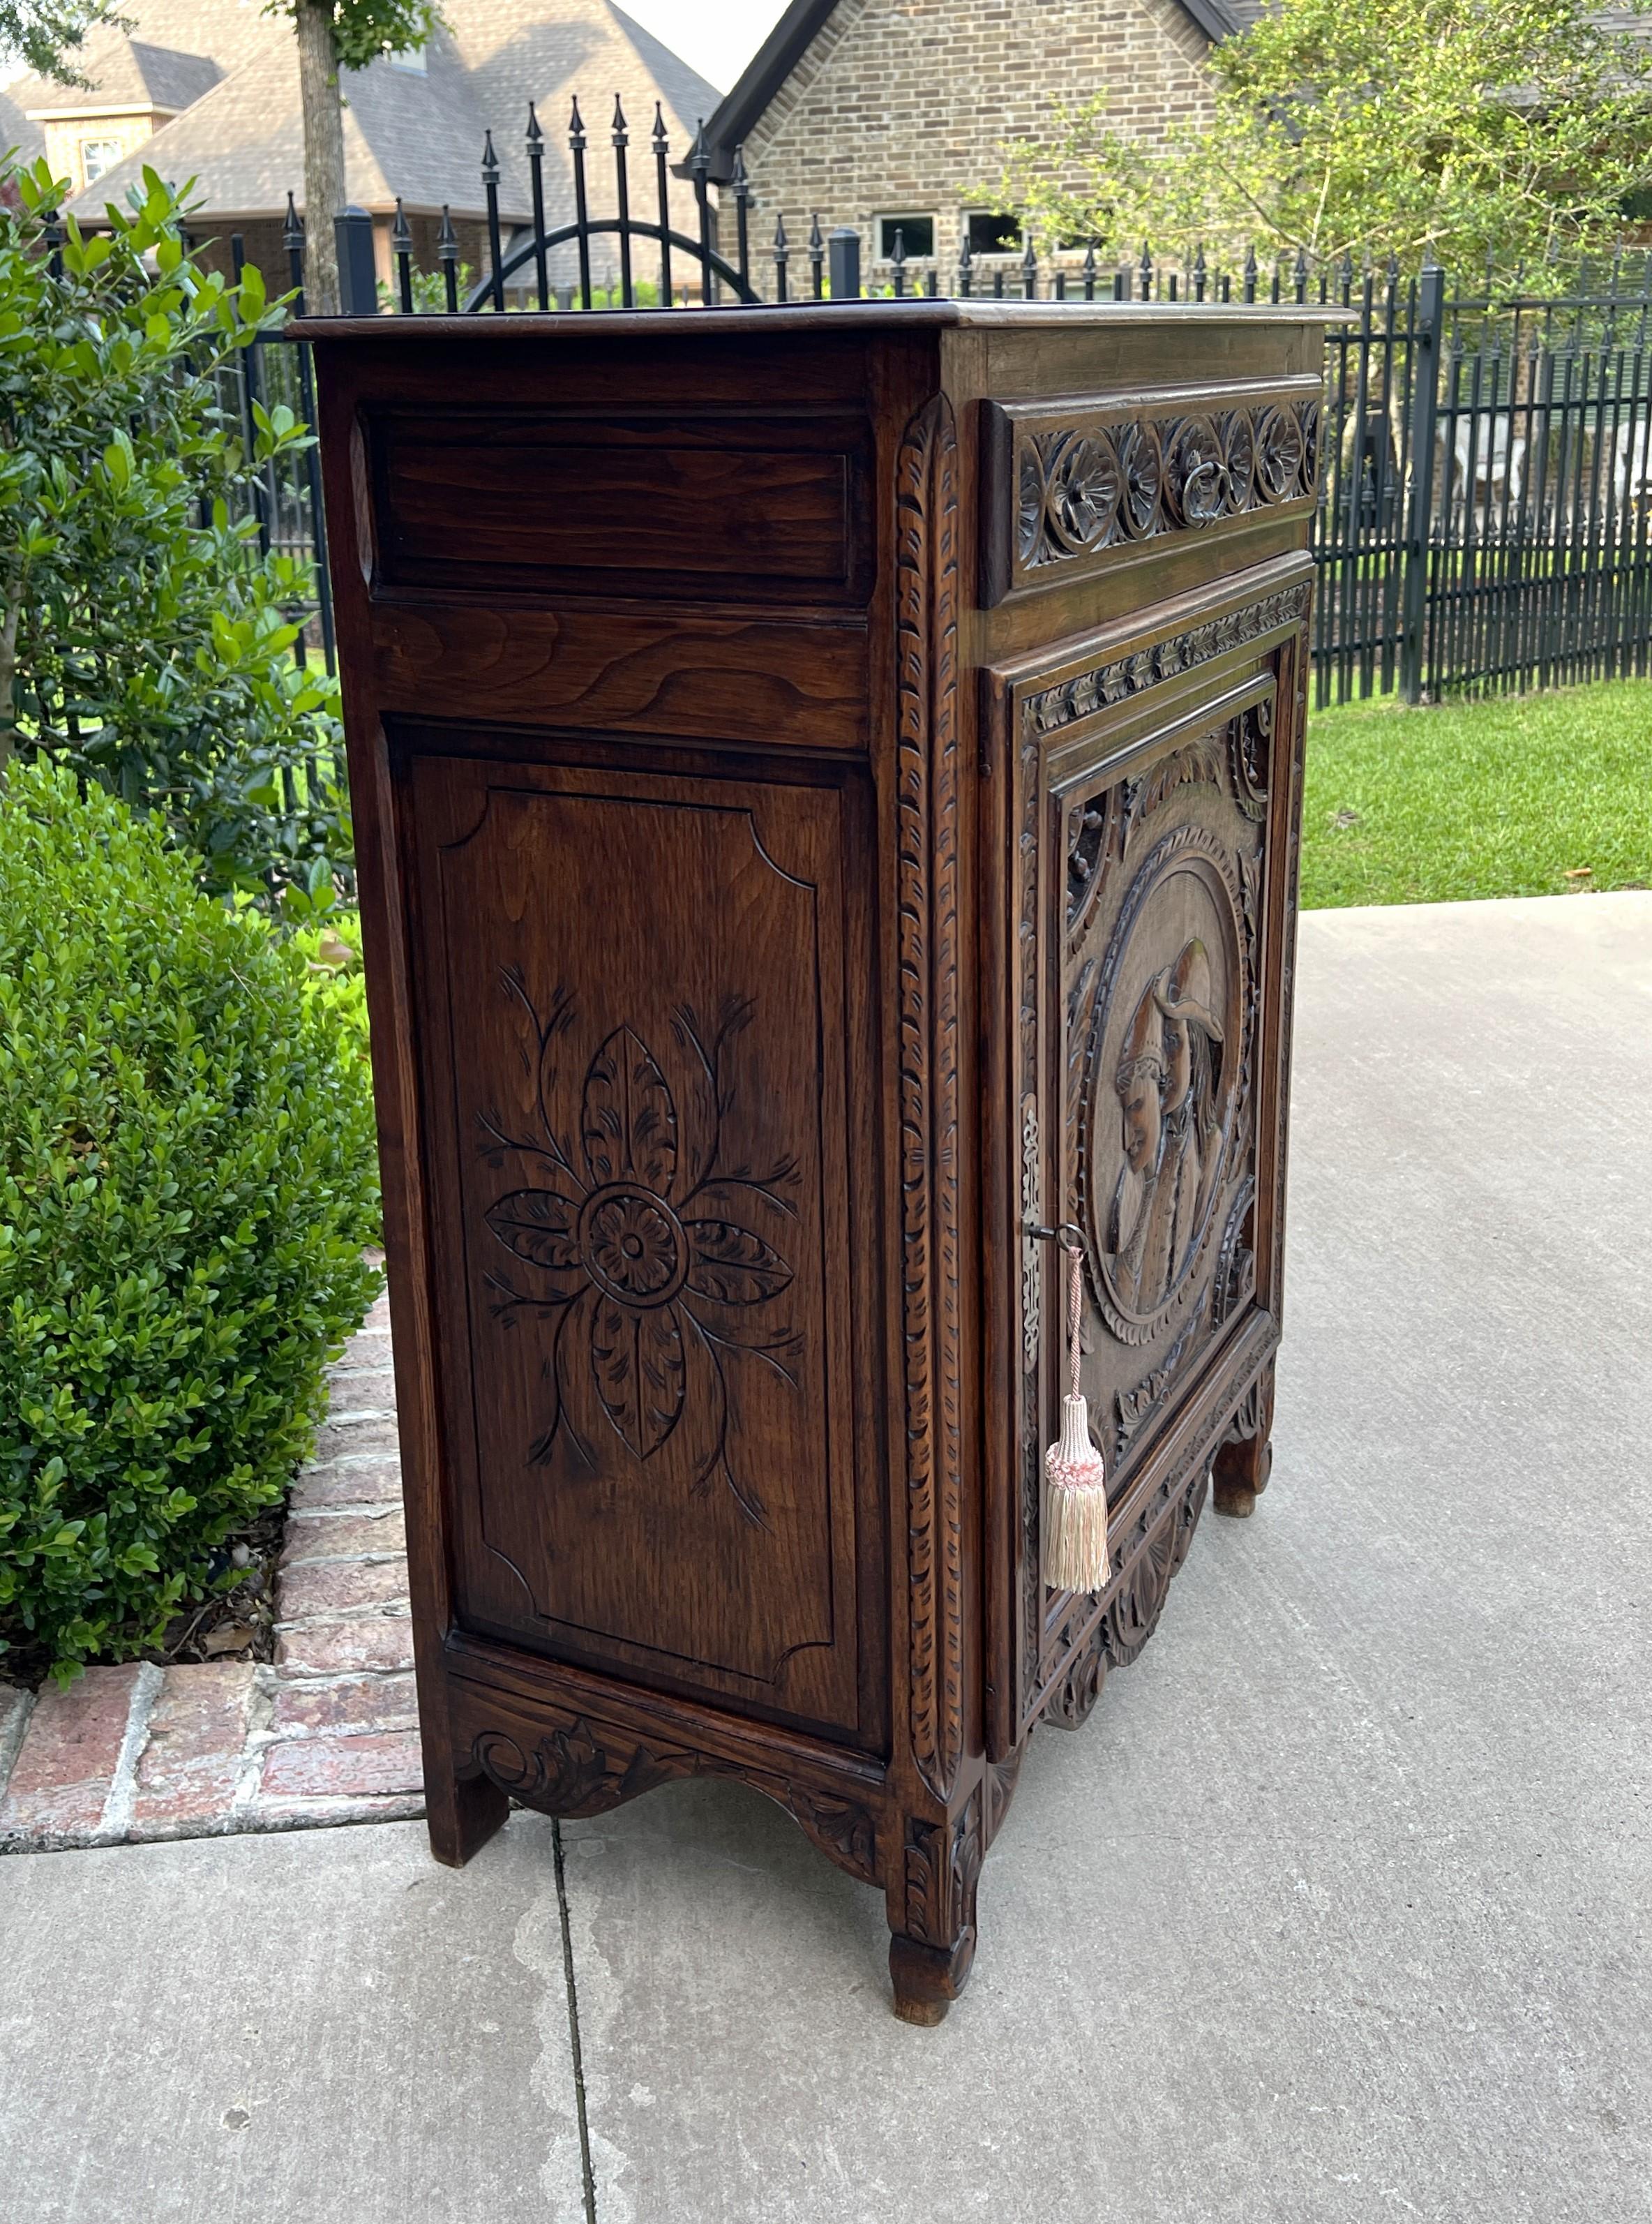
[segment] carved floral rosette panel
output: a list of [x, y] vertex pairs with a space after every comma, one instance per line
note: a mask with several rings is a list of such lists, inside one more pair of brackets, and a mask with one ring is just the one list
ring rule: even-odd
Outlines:
[[851, 1090], [843, 1016], [852, 787], [652, 774], [647, 781], [577, 763], [510, 766], [431, 751], [414, 763], [413, 837], [435, 899], [424, 913], [419, 1017], [442, 1063], [431, 1087], [446, 1439], [457, 1469], [455, 1609], [467, 1630], [862, 1737], [850, 1343], [855, 1316], [848, 1273]]
[[1165, 396], [1160, 407], [1093, 403], [988, 406], [987, 603], [1169, 535], [1199, 533], [1314, 499], [1320, 470], [1321, 408], [1316, 381], [1304, 381], [1267, 392]]
[[[1018, 1104], [1043, 1109], [1044, 1133], [1022, 1139], [1045, 1223], [1072, 1223], [1082, 1237], [1081, 1379], [1115, 1513], [1179, 1418], [1213, 1351], [1229, 1342], [1254, 1305], [1260, 1133], [1277, 1105], [1260, 1067], [1276, 770], [1290, 781], [1296, 692], [1280, 707], [1281, 653], [1306, 616], [1306, 589], [1293, 586], [1019, 695], [1021, 982]], [[1021, 1487], [1023, 1718], [1043, 1700], [1057, 1720], [1081, 1718], [1109, 1663], [1132, 1659], [1151, 1629], [1203, 1501], [1206, 1471], [1231, 1411], [1201, 1423], [1211, 1442], [1184, 1449], [1114, 1545], [1115, 1580], [1102, 1605], [1046, 1592], [1039, 1572], [1043, 1450], [1054, 1428], [1062, 1276], [1054, 1247], [1028, 1243], [1023, 1266]], [[1189, 684], [1208, 664], [1208, 686]]]

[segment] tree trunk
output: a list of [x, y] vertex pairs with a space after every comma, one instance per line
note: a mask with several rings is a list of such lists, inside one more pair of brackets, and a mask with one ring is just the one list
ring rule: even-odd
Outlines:
[[22, 603], [22, 588], [20, 584], [5, 607], [3, 622], [0, 622], [0, 778], [2, 781], [16, 749], [16, 714], [14, 697], [17, 634]]
[[334, 218], [347, 205], [342, 105], [329, 0], [295, 0], [293, 10], [298, 42], [305, 150], [305, 293], [307, 313], [337, 315], [340, 301]]

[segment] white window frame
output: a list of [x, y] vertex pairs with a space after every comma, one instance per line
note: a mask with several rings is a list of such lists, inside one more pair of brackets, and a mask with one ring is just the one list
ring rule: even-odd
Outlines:
[[[126, 150], [118, 137], [98, 136], [84, 138], [78, 142], [78, 153], [85, 186], [89, 186], [123, 161]], [[93, 150], [103, 150], [109, 157], [94, 168], [92, 163]]]
[[890, 214], [879, 214], [874, 218], [877, 252], [873, 258], [876, 262], [887, 265], [892, 261], [893, 231], [917, 223], [928, 223], [930, 226], [931, 247], [922, 253], [907, 242], [905, 247], [905, 260], [928, 262], [936, 260], [936, 246], [940, 231], [938, 215], [927, 212], [911, 210]]

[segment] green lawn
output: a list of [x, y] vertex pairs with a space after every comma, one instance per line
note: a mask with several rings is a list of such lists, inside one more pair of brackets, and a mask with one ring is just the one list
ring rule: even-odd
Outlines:
[[1302, 901], [1304, 907], [1438, 901], [1652, 886], [1652, 681], [1632, 680], [1418, 709], [1375, 703], [1315, 712], [1310, 719], [1303, 818]]

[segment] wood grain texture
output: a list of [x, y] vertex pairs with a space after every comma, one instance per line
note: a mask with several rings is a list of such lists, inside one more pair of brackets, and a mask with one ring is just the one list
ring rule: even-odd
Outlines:
[[[897, 2013], [936, 2023], [970, 1974], [982, 1855], [1004, 1823], [1034, 1724], [1076, 1724], [1154, 1632], [1207, 1496], [1238, 1513], [1264, 1481], [1282, 1292], [1286, 1096], [1305, 676], [1310, 443], [1267, 446], [1258, 411], [1303, 401], [1321, 319], [1058, 313], [995, 304], [615, 319], [407, 320], [407, 331], [319, 327], [323, 456], [368, 957], [432, 1848], [463, 1862], [518, 1798], [550, 1813], [598, 1815], [672, 1779], [728, 1777], [781, 1804], [829, 1859], [885, 1893]], [[1048, 1594], [1039, 1579], [1042, 1451], [1056, 1427], [1058, 1308], [1041, 1226], [1061, 1218], [1085, 1231], [1085, 1383], [1111, 1475], [1115, 1580], [1094, 1597]], [[1096, 459], [1131, 429], [1172, 457], [1154, 528], [1116, 541]], [[1034, 584], [985, 603], [998, 526], [1025, 527]], [[993, 458], [998, 435], [1034, 444], [1038, 500], [1021, 520]]]
[[863, 596], [868, 579], [857, 526], [867, 499], [865, 420], [798, 414], [728, 420], [682, 411], [662, 416], [484, 410], [458, 401], [440, 414], [376, 413], [368, 420], [376, 547], [375, 578], [382, 588], [434, 585], [448, 595], [516, 586], [571, 596], [665, 592], [682, 600], [723, 604], [740, 597], [846, 603]]
[[863, 622], [810, 623], [761, 617], [734, 618], [627, 608], [537, 610], [501, 603], [485, 607], [381, 599], [372, 608], [370, 624], [375, 692], [385, 712], [513, 721], [539, 729], [550, 723], [588, 731], [682, 737], [778, 749], [866, 750], [867, 737], [867, 640]]

